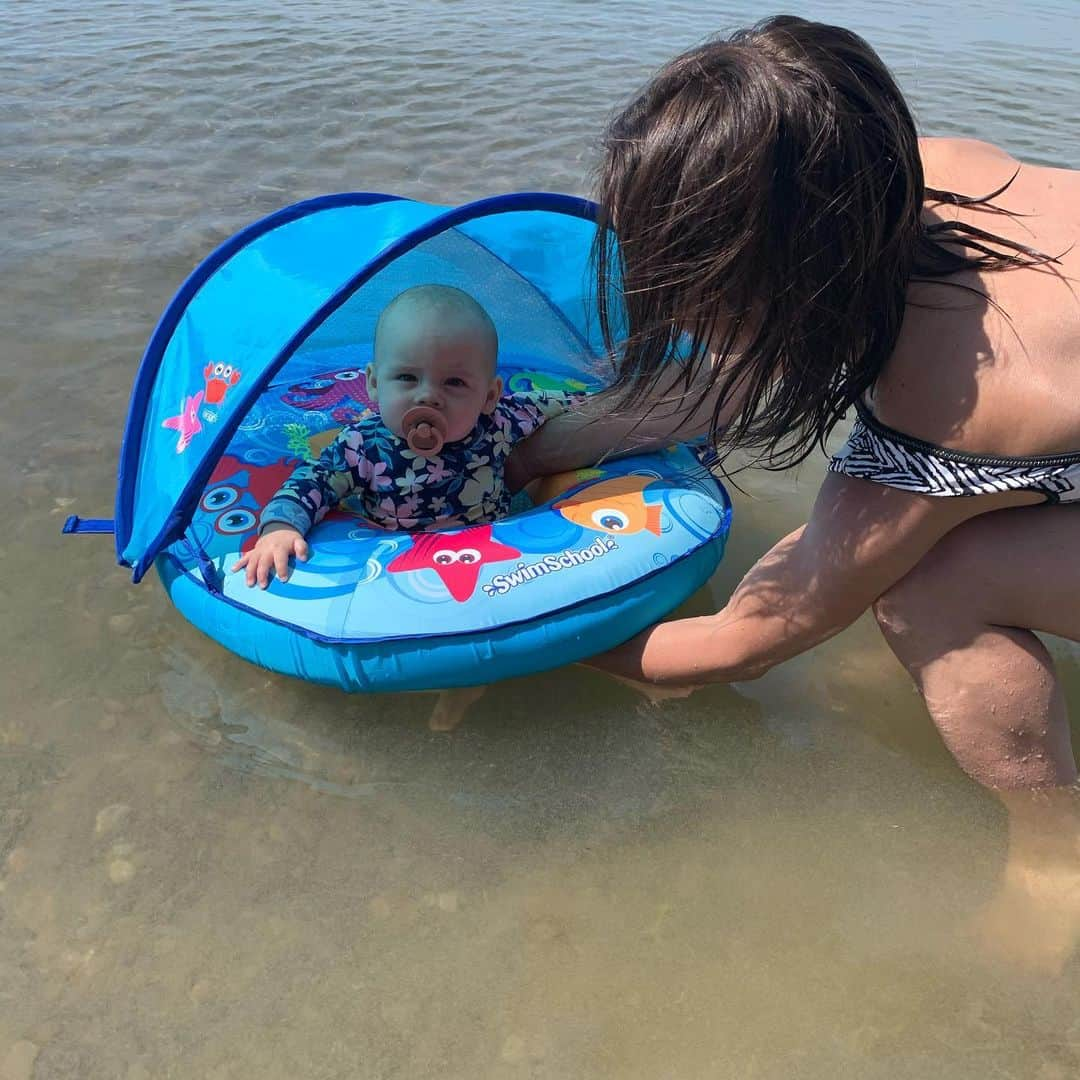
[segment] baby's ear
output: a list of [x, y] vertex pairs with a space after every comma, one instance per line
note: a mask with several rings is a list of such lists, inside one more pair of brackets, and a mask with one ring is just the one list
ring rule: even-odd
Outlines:
[[368, 398], [373, 403], [377, 403], [377, 375], [374, 363], [368, 365], [365, 371], [365, 387]]
[[494, 410], [503, 393], [503, 381], [500, 376], [496, 376], [491, 382], [482, 411], [487, 414], [491, 414]]

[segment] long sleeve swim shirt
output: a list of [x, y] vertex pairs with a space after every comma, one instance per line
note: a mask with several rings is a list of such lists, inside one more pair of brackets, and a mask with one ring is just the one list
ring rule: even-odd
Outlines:
[[374, 413], [348, 426], [326, 447], [317, 461], [300, 464], [264, 508], [260, 518], [260, 529], [279, 521], [305, 534], [341, 501], [380, 527], [392, 530], [417, 530], [461, 526], [497, 520], [507, 514], [511, 497], [505, 483], [505, 462], [513, 445], [539, 428], [546, 420], [566, 410], [582, 395], [544, 391], [504, 395], [490, 414], [482, 414], [468, 437], [445, 445], [437, 456], [424, 457], [410, 450], [404, 439], [393, 434]]

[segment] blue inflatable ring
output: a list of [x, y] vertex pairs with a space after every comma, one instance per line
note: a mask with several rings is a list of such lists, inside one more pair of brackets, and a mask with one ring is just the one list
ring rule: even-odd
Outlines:
[[593, 204], [564, 196], [537, 194], [504, 196], [452, 209], [360, 192], [311, 200], [265, 218], [221, 246], [186, 281], [154, 332], [137, 379], [122, 450], [115, 529], [119, 556], [139, 577], [153, 564], [174, 604], [193, 624], [239, 655], [263, 667], [352, 691], [418, 690], [477, 684], [559, 666], [608, 650], [669, 612], [709, 579], [721, 556], [732, 516], [728, 496], [692, 448], [681, 446], [548, 479], [504, 521], [433, 533], [389, 532], [374, 528], [344, 503], [310, 533], [311, 558], [268, 589], [251, 588], [230, 567], [256, 541], [258, 513], [289, 473], [368, 407], [363, 381], [376, 317], [391, 297], [414, 283], [437, 282], [466, 288], [490, 311], [500, 335], [500, 371], [509, 388], [597, 390], [608, 374], [589, 296], [589, 252], [595, 232]]

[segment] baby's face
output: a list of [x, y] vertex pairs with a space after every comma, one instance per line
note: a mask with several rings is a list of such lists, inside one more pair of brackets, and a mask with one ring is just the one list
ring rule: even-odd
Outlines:
[[448, 333], [432, 328], [417, 326], [414, 331], [395, 335], [391, 342], [377, 350], [375, 358], [367, 373], [367, 391], [377, 405], [384, 424], [396, 435], [404, 436], [402, 418], [414, 406], [427, 406], [441, 412], [447, 428], [444, 442], [452, 442], [465, 438], [475, 426], [480, 415], [493, 410], [502, 392], [502, 382], [494, 373], [495, 359], [484, 342], [469, 332]]

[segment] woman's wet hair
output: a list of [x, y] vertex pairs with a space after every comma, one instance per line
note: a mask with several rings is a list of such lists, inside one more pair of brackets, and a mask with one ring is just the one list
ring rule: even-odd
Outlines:
[[[667, 64], [607, 129], [597, 185], [602, 225], [595, 250], [602, 331], [616, 361], [615, 391], [627, 411], [671, 387], [672, 363], [679, 360], [680, 388], [714, 391], [710, 436], [720, 448], [752, 448], [764, 466], [781, 468], [804, 459], [874, 382], [898, 339], [909, 281], [938, 279], [966, 270], [1001, 270], [1055, 261], [1040, 252], [955, 221], [925, 222], [924, 204], [987, 205], [1009, 185], [981, 197], [926, 188], [913, 118], [895, 81], [873, 49], [857, 35], [841, 28], [781, 15], [686, 52]], [[733, 392], [745, 394], [738, 416], [720, 431], [718, 413]], [[625, 301], [626, 326], [608, 302], [609, 289]]]

